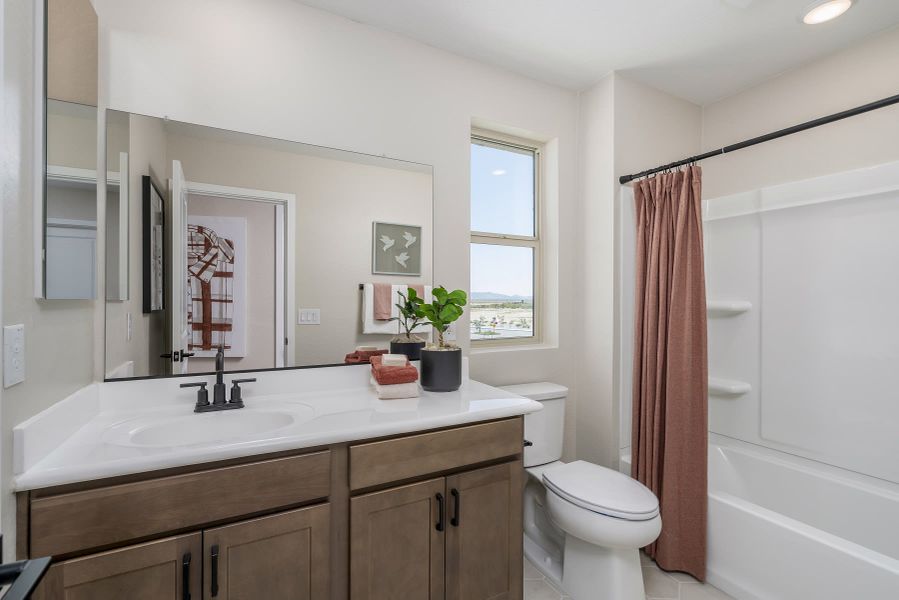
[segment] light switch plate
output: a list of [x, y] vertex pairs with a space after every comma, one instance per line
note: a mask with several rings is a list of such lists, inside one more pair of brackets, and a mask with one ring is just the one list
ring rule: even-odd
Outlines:
[[25, 381], [25, 330], [23, 324], [3, 327], [3, 334], [4, 387], [7, 388]]
[[321, 323], [320, 309], [316, 308], [315, 309], [301, 308], [298, 311], [298, 318], [297, 325], [320, 325]]

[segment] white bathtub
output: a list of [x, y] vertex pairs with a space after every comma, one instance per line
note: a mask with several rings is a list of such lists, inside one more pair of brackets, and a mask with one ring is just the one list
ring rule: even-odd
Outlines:
[[[870, 600], [899, 598], [899, 485], [875, 479], [711, 433], [709, 452], [709, 528], [707, 574], [709, 582], [741, 600]], [[630, 456], [622, 456], [622, 471], [630, 472]]]

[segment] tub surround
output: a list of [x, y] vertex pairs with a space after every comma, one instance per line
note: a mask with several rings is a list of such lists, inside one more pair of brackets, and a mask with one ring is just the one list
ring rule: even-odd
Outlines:
[[[369, 383], [370, 369], [368, 365], [290, 370], [255, 373], [259, 381], [247, 385], [243, 395], [247, 408], [215, 414], [193, 414], [196, 390], [178, 388], [182, 382], [211, 380], [215, 377], [149, 379], [92, 384], [14, 428], [15, 490], [22, 491], [203, 463], [423, 431], [523, 415], [541, 409], [541, 404], [466, 378], [459, 391], [444, 393], [422, 392], [422, 397], [402, 400], [378, 400]], [[226, 379], [242, 378], [244, 374], [231, 372]]]

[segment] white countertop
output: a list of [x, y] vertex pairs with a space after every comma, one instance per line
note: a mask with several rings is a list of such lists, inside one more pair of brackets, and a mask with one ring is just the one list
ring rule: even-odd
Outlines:
[[[94, 384], [14, 428], [15, 489], [19, 491], [214, 461], [413, 432], [527, 414], [542, 409], [541, 403], [468, 379], [457, 392], [439, 393], [422, 392], [419, 398], [400, 400], [379, 400], [366, 382], [368, 367], [350, 367], [254, 373], [262, 383], [256, 395], [251, 384], [244, 386], [245, 409], [193, 414], [193, 390], [179, 390], [178, 384], [192, 379], [162, 379]], [[198, 429], [222, 431], [225, 438], [170, 446], [156, 445], [134, 445], [129, 434], [155, 423], [184, 429], [199, 425]], [[275, 429], [257, 434], [227, 435], [228, 424], [240, 419], [275, 423]], [[303, 392], [287, 392], [283, 390], [302, 388]]]

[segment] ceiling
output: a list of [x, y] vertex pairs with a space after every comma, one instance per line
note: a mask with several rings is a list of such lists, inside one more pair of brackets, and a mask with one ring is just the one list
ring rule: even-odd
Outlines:
[[860, 0], [840, 19], [814, 27], [801, 24], [801, 17], [811, 0], [298, 0], [304, 3], [369, 25], [402, 34], [426, 44], [573, 90], [584, 90], [613, 70], [698, 104], [706, 104], [738, 92], [782, 72], [845, 47], [899, 23], [899, 0]]

